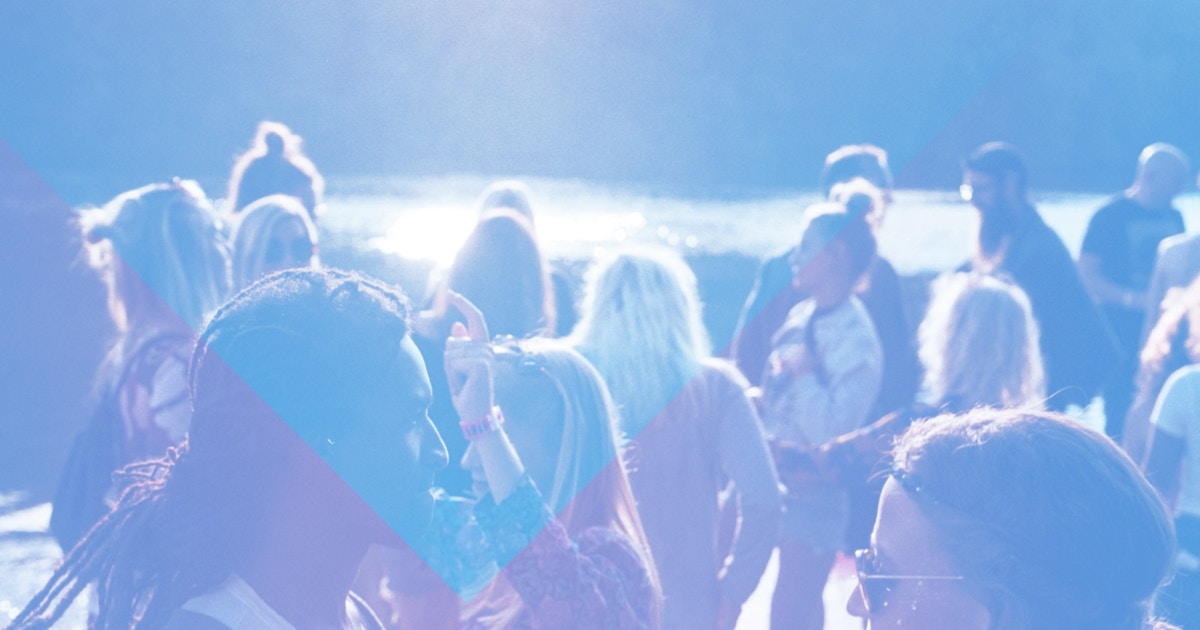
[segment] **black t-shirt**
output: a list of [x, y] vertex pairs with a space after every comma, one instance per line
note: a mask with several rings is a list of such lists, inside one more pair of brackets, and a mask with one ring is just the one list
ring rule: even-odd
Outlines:
[[1082, 252], [1096, 256], [1101, 262], [1101, 274], [1116, 285], [1143, 292], [1148, 287], [1160, 241], [1167, 237], [1185, 231], [1181, 212], [1173, 207], [1149, 209], [1122, 195], [1115, 198], [1097, 211], [1090, 220], [1082, 247]]

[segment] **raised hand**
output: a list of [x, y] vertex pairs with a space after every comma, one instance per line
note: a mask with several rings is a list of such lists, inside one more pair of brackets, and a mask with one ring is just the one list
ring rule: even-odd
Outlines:
[[467, 326], [457, 322], [453, 324], [450, 337], [446, 341], [444, 362], [453, 404], [461, 419], [465, 421], [477, 420], [490, 412], [493, 404], [494, 365], [495, 360], [485, 319], [480, 310], [462, 295], [451, 291], [447, 297], [448, 304], [458, 309], [466, 318]]
[[[447, 297], [448, 304], [458, 309], [465, 317], [468, 324], [454, 323], [446, 343], [445, 365], [452, 401], [463, 423], [475, 423], [492, 412], [494, 396], [495, 357], [484, 316], [471, 302], [461, 295], [451, 291]], [[499, 503], [511, 494], [524, 475], [524, 466], [499, 423], [490, 425], [488, 432], [473, 437], [464, 458], [464, 464], [473, 457], [478, 457], [494, 500]]]

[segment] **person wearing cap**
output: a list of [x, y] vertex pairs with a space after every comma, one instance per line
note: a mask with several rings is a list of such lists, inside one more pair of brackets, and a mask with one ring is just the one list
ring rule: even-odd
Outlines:
[[1000, 141], [981, 145], [964, 160], [963, 198], [975, 208], [980, 219], [972, 257], [963, 269], [1002, 276], [1014, 282], [1027, 294], [1041, 331], [1040, 347], [1045, 363], [1047, 407], [1052, 410], [1064, 410], [1070, 405], [1087, 406], [1098, 393], [1118, 358], [1118, 351], [1109, 329], [1085, 288], [1070, 254], [1060, 238], [1044, 221], [1028, 196], [1027, 173], [1024, 158], [1012, 145]]
[[1184, 232], [1183, 214], [1172, 205], [1173, 199], [1184, 189], [1189, 169], [1186, 156], [1177, 148], [1165, 143], [1154, 143], [1141, 152], [1134, 184], [1099, 209], [1090, 219], [1078, 261], [1079, 273], [1090, 294], [1099, 306], [1122, 351], [1121, 362], [1104, 389], [1107, 433], [1117, 438], [1121, 437], [1126, 413], [1130, 406], [1144, 319], [1150, 308], [1148, 290], [1158, 247], [1163, 238]]

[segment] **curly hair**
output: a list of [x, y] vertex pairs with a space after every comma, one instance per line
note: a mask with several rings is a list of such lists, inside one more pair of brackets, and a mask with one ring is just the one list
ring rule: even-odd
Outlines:
[[252, 554], [267, 533], [264, 522], [286, 480], [279, 473], [292, 450], [351, 429], [355, 418], [343, 411], [395, 358], [394, 348], [409, 332], [407, 299], [397, 290], [377, 281], [341, 271], [292, 270], [274, 274], [249, 287], [217, 311], [201, 335], [192, 359], [189, 385], [195, 409], [188, 439], [161, 459], [127, 466], [119, 475], [126, 485], [116, 507], [71, 550], [50, 580], [15, 619], [12, 628], [46, 628], [54, 624], [89, 583], [98, 583], [99, 607], [97, 626], [105, 628], [158, 628], [190, 598], [213, 589], [233, 573], [236, 563]]
[[953, 399], [968, 407], [978, 405], [997, 407], [1038, 407], [1044, 395], [1044, 372], [1039, 344], [1039, 331], [1027, 297], [1020, 288], [996, 278], [978, 274], [956, 273], [940, 278], [934, 283], [932, 299], [926, 316], [919, 328], [920, 356], [926, 368], [926, 383], [934, 399], [942, 402]]

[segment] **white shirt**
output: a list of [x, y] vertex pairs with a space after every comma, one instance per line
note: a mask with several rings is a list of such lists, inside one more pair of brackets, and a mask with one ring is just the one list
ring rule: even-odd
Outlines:
[[[192, 598], [182, 606], [182, 610], [207, 616], [214, 619], [232, 630], [295, 630], [294, 626], [275, 611], [241, 578], [235, 574], [230, 577], [215, 590]], [[346, 610], [350, 628], [371, 628], [376, 627], [375, 623], [367, 624], [352, 598], [346, 598]]]
[[1200, 516], [1200, 418], [1197, 414], [1200, 410], [1200, 364], [1182, 368], [1171, 375], [1165, 384], [1156, 403], [1151, 419], [1157, 429], [1171, 436], [1184, 440], [1183, 473], [1177, 512]]
[[227, 626], [232, 630], [296, 630], [293, 626], [264, 602], [258, 594], [242, 579], [236, 575], [232, 575], [216, 590], [190, 599], [182, 606], [183, 610], [208, 616]]
[[773, 437], [806, 445], [819, 445], [864, 425], [881, 387], [883, 362], [881, 345], [868, 313], [856, 297], [850, 297], [847, 301], [822, 314], [815, 314], [815, 303], [810, 299], [797, 304], [773, 339], [773, 347], [763, 379], [763, 422], [765, 430]]
[[1200, 234], [1179, 234], [1167, 238], [1160, 242], [1157, 257], [1147, 292], [1147, 313], [1142, 335], [1143, 344], [1150, 330], [1157, 322], [1162, 312], [1162, 302], [1170, 289], [1187, 287], [1200, 271]]

